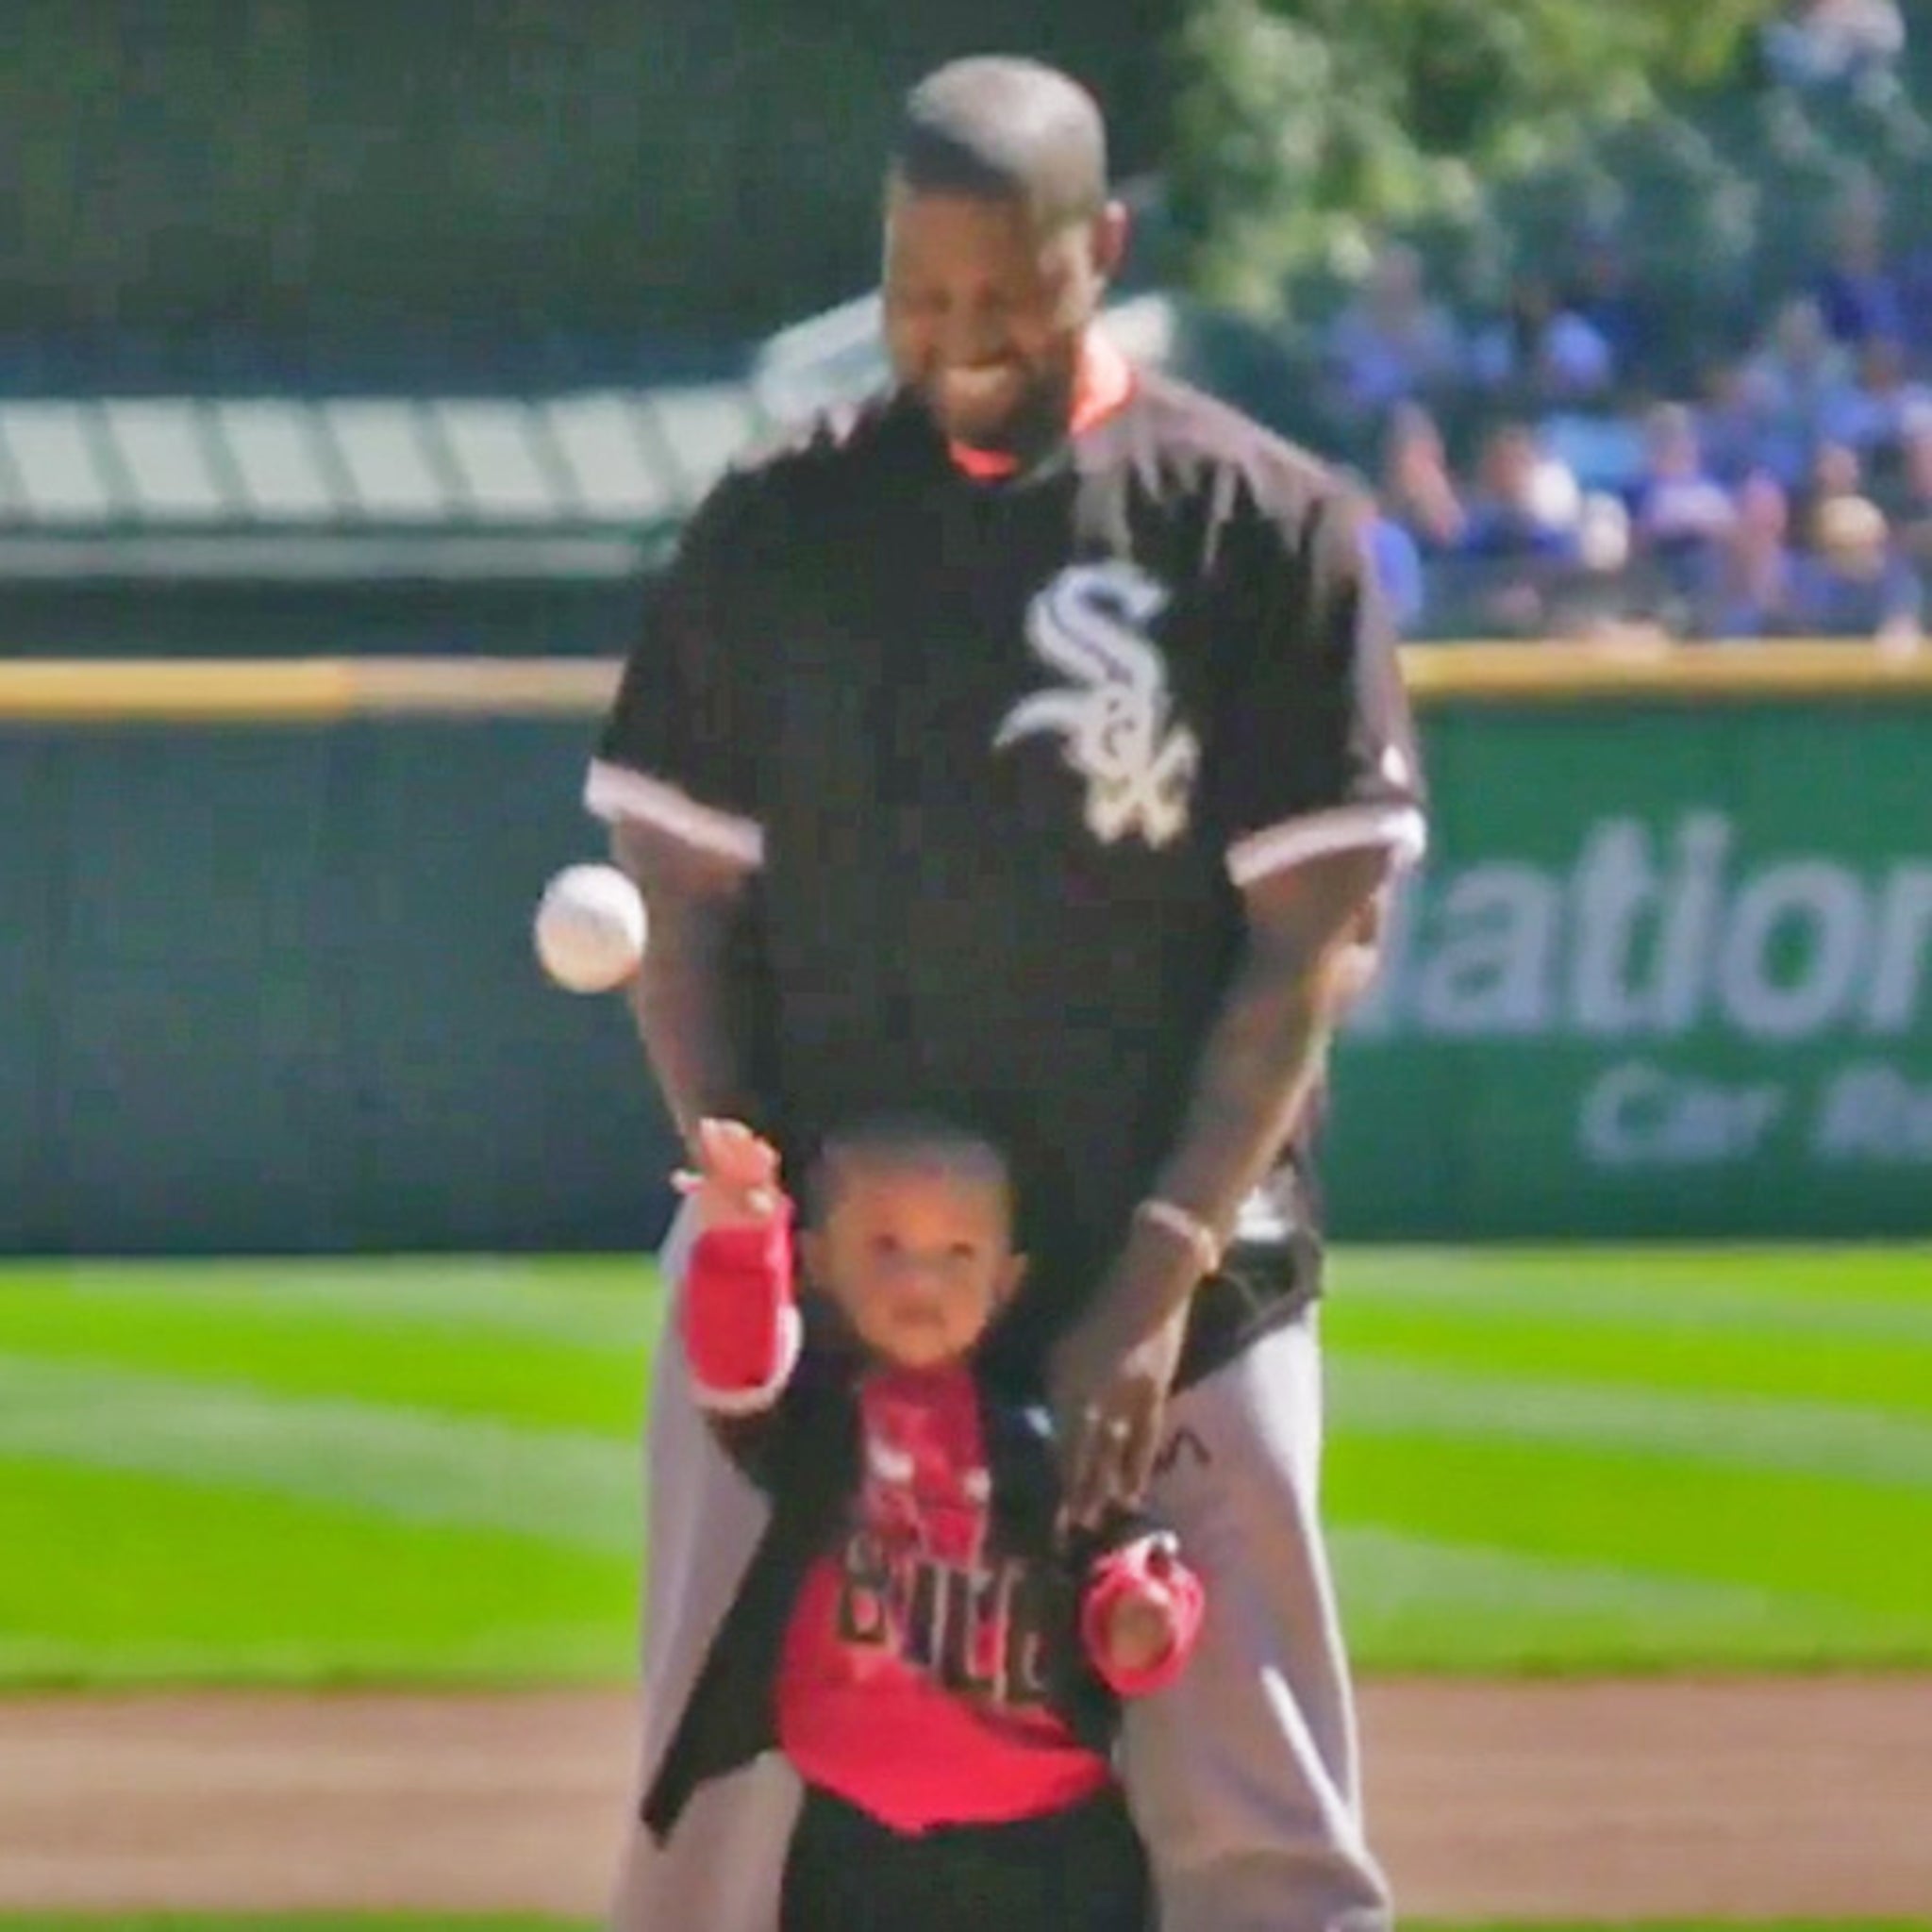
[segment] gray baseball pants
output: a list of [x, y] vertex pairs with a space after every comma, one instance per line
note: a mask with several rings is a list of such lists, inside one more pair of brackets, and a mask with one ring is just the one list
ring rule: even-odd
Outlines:
[[[1342, 1643], [1317, 1515], [1322, 1422], [1317, 1321], [1312, 1308], [1175, 1397], [1150, 1505], [1174, 1528], [1207, 1586], [1208, 1612], [1198, 1650], [1174, 1687], [1128, 1706], [1122, 1765], [1132, 1810], [1150, 1849], [1160, 1900], [1160, 1932], [1386, 1932], [1393, 1924], [1385, 1881], [1364, 1844], [1354, 1715]], [[717, 1448], [694, 1405], [678, 1348], [658, 1351], [645, 1450], [649, 1558], [645, 1596], [641, 1779], [657, 1765], [765, 1523], [765, 1504]], [[773, 1754], [700, 1791], [663, 1847], [632, 1818], [609, 1924], [613, 1932], [775, 1932], [779, 1881], [798, 1799], [797, 1778]], [[667, 1282], [680, 1277], [684, 1232], [675, 1225], [662, 1257]]]

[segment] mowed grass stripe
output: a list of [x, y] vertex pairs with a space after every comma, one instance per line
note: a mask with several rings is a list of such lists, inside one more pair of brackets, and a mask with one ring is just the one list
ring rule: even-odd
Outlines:
[[489, 1329], [591, 1346], [622, 1345], [658, 1298], [658, 1276], [649, 1257], [619, 1256], [532, 1257], [440, 1256], [327, 1257], [197, 1257], [190, 1259], [9, 1262], [0, 1265], [0, 1294], [66, 1303], [82, 1318], [116, 1319], [158, 1303], [177, 1310], [197, 1307], [238, 1320], [259, 1314], [378, 1328]]
[[233, 1382], [291, 1398], [358, 1400], [539, 1426], [587, 1427], [635, 1435], [641, 1412], [660, 1303], [655, 1281], [626, 1263], [620, 1293], [583, 1285], [603, 1278], [578, 1268], [499, 1271], [440, 1263], [377, 1264], [368, 1283], [337, 1267], [292, 1266], [284, 1277], [219, 1270], [212, 1282], [167, 1270], [110, 1271], [111, 1289], [94, 1290], [80, 1276], [53, 1283], [0, 1274], [0, 1357]]
[[1835, 1607], [1849, 1659], [1878, 1621], [1916, 1653], [1932, 1656], [1932, 1492], [1869, 1487], [1814, 1474], [1627, 1457], [1617, 1452], [1547, 1441], [1526, 1457], [1520, 1437], [1456, 1435], [1388, 1427], [1370, 1434], [1337, 1436], [1326, 1470], [1327, 1513], [1333, 1525], [1385, 1524], [1455, 1543], [1517, 1551], [1557, 1563], [1575, 1563], [1794, 1595]]
[[1932, 1491], [1932, 1419], [1923, 1423], [1878, 1410], [1814, 1401], [1785, 1401], [1727, 1393], [1690, 1394], [1606, 1378], [1587, 1381], [1541, 1375], [1475, 1374], [1429, 1361], [1392, 1358], [1346, 1349], [1330, 1357], [1327, 1376], [1332, 1416], [1338, 1427], [1366, 1437], [1389, 1429], [1583, 1446], [1616, 1454], [1621, 1459], [1835, 1476], [1860, 1485]]
[[615, 1553], [636, 1542], [640, 1517], [640, 1458], [635, 1445], [622, 1439], [353, 1402], [289, 1399], [218, 1383], [0, 1357], [0, 1457], [134, 1472], [216, 1490], [273, 1494], [398, 1524], [446, 1524], [511, 1534], [549, 1545]]
[[1888, 1337], [1932, 1346], [1932, 1245], [1872, 1245], [1818, 1247], [1667, 1246], [1342, 1247], [1334, 1252], [1331, 1272], [1337, 1307], [1360, 1300], [1375, 1305], [1452, 1306], [1459, 1309], [1532, 1314], [1580, 1309], [1666, 1329], [1685, 1324]]
[[1434, 1671], [1510, 1673], [1564, 1669], [1581, 1653], [1602, 1669], [1652, 1670], [1758, 1665], [1785, 1669], [1829, 1660], [1855, 1638], [1869, 1657], [1914, 1660], [1925, 1647], [1899, 1618], [1865, 1615], [1826, 1599], [1791, 1591], [1673, 1576], [1639, 1567], [1558, 1559], [1541, 1554], [1449, 1541], [1388, 1525], [1352, 1523], [1336, 1526], [1329, 1538], [1352, 1654], [1380, 1671]]
[[[434, 1262], [136, 1267], [68, 1268], [0, 1274], [0, 1681], [331, 1681], [626, 1678], [633, 1660], [641, 1418], [647, 1355], [661, 1306], [639, 1262]], [[1932, 1661], [1932, 1497], [1924, 1403], [1866, 1402], [1856, 1383], [1914, 1363], [1926, 1292], [1902, 1292], [1889, 1256], [1765, 1276], [1759, 1257], [1706, 1250], [1657, 1269], [1650, 1254], [1342, 1254], [1327, 1318], [1332, 1401], [1327, 1491], [1356, 1652], [1364, 1667], [1438, 1670]], [[1763, 1391], [1780, 1331], [1793, 1365], [1829, 1372]], [[1840, 1348], [1829, 1319], [1840, 1308], [1871, 1325]], [[1761, 1332], [1751, 1317], [1767, 1291], [1788, 1328]]]
[[1334, 1348], [1405, 1354], [1435, 1366], [1588, 1376], [1609, 1374], [1662, 1388], [1842, 1401], [1932, 1419], [1932, 1278], [1918, 1302], [1876, 1303], [1816, 1290], [1807, 1302], [1735, 1289], [1727, 1272], [1696, 1292], [1632, 1293], [1620, 1287], [1585, 1286], [1555, 1291], [1543, 1283], [1469, 1281], [1450, 1291], [1402, 1271], [1350, 1279], [1329, 1299], [1326, 1332]]
[[636, 1548], [620, 1557], [477, 1529], [379, 1520], [324, 1505], [92, 1468], [0, 1463], [0, 1683], [20, 1686], [237, 1683], [626, 1681], [635, 1660]]
[[1646, 1321], [1642, 1310], [1589, 1301], [1469, 1306], [1383, 1297], [1369, 1293], [1332, 1307], [1327, 1332], [1332, 1350], [1346, 1355], [1403, 1356], [1427, 1367], [1488, 1374], [1618, 1380], [1688, 1393], [1840, 1402], [1932, 1422], [1932, 1339], [1750, 1324], [1700, 1319], [1695, 1308]]

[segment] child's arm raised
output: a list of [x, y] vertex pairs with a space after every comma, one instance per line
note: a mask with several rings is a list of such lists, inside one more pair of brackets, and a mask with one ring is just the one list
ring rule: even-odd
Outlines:
[[679, 1307], [680, 1336], [691, 1365], [695, 1398], [700, 1408], [722, 1424], [761, 1415], [775, 1406], [798, 1362], [803, 1328], [794, 1295], [791, 1204], [777, 1182], [777, 1156], [772, 1146], [737, 1122], [707, 1120], [697, 1128], [697, 1171], [677, 1175], [675, 1185], [694, 1204], [699, 1222]]

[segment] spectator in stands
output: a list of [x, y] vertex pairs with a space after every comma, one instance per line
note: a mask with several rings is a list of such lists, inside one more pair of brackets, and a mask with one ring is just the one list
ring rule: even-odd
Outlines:
[[1383, 441], [1380, 500], [1385, 513], [1406, 530], [1424, 558], [1451, 551], [1459, 546], [1468, 520], [1439, 426], [1426, 410], [1415, 404], [1403, 404], [1391, 413]]
[[1646, 424], [1646, 471], [1631, 492], [1634, 530], [1640, 553], [1655, 569], [1674, 598], [1692, 599], [1715, 569], [1720, 550], [1735, 518], [1731, 496], [1705, 466], [1693, 412], [1680, 404], [1664, 404], [1653, 410]]
[[1610, 391], [1617, 372], [1610, 342], [1590, 320], [1559, 303], [1554, 286], [1540, 275], [1520, 276], [1512, 287], [1506, 312], [1471, 343], [1470, 372], [1478, 383], [1498, 394], [1511, 409], [1534, 413], [1597, 402]]
[[1803, 628], [1797, 558], [1791, 549], [1790, 504], [1783, 485], [1768, 472], [1758, 471], [1744, 479], [1738, 491], [1736, 513], [1694, 606], [1691, 627], [1694, 634], [1716, 641], [1794, 635]]
[[1865, 488], [1864, 469], [1857, 452], [1847, 443], [1826, 439], [1815, 447], [1803, 492], [1803, 509], [1807, 525], [1814, 525], [1824, 505], [1838, 499], [1860, 495]]
[[1878, 341], [1902, 341], [1905, 327], [1905, 304], [1900, 280], [1885, 258], [1885, 201], [1875, 187], [1868, 184], [1849, 192], [1834, 212], [1827, 264], [1814, 280], [1813, 292], [1827, 329], [1836, 341], [1857, 347]]
[[1736, 490], [1759, 465], [1766, 438], [1766, 425], [1746, 363], [1734, 359], [1713, 361], [1707, 366], [1700, 387], [1701, 396], [1696, 411], [1697, 437], [1707, 472], [1728, 489]]
[[1918, 574], [1922, 586], [1932, 586], [1932, 407], [1924, 411], [1908, 414], [1903, 425], [1898, 472], [1888, 493], [1887, 504], [1898, 548]]
[[1531, 638], [1549, 634], [1550, 591], [1580, 562], [1576, 528], [1581, 497], [1574, 475], [1545, 456], [1533, 427], [1512, 421], [1491, 431], [1478, 458], [1476, 487], [1458, 550], [1437, 572], [1457, 630], [1493, 636]]
[[1855, 450], [1870, 471], [1882, 472], [1896, 468], [1907, 416], [1932, 408], [1932, 388], [1910, 378], [1907, 356], [1898, 339], [1875, 336], [1863, 344], [1858, 359], [1857, 382], [1827, 412], [1822, 427], [1826, 438]]
[[1388, 514], [1364, 485], [1364, 494], [1374, 508], [1367, 530], [1372, 569], [1398, 634], [1405, 638], [1414, 635], [1423, 621], [1426, 600], [1426, 581], [1423, 557], [1415, 540], [1402, 523]]
[[1612, 368], [1622, 379], [1653, 362], [1658, 348], [1658, 325], [1654, 304], [1636, 278], [1624, 245], [1611, 226], [1598, 222], [1585, 230], [1568, 291], [1567, 309], [1590, 326], [1607, 346]]
[[1576, 525], [1577, 557], [1584, 569], [1600, 577], [1610, 577], [1625, 572], [1632, 562], [1634, 550], [1633, 535], [1628, 508], [1619, 497], [1605, 491], [1593, 491], [1584, 494]]
[[1576, 524], [1577, 568], [1554, 574], [1544, 591], [1546, 634], [1558, 638], [1595, 640], [1658, 635], [1656, 589], [1651, 577], [1635, 557], [1629, 511], [1621, 497], [1607, 491], [1590, 491], [1583, 496]]
[[[1889, 122], [1883, 172], [1842, 191], [1809, 263], [1783, 258], [1783, 234], [1759, 238], [1748, 281], [1706, 302], [1656, 299], [1632, 251], [1653, 228], [1641, 214], [1582, 225], [1570, 251], [1514, 278], [1505, 311], [1486, 325], [1455, 318], [1432, 293], [1414, 250], [1391, 244], [1324, 339], [1341, 439], [1361, 461], [1364, 435], [1377, 431], [1374, 540], [1405, 623], [1431, 635], [1531, 635], [1577, 616], [1652, 617], [1703, 635], [1792, 632], [1814, 619], [1839, 629], [1872, 611], [1898, 625], [1900, 570], [1873, 568], [1867, 509], [1896, 513], [1886, 553], [1932, 583], [1932, 242], [1896, 166], [1911, 136]], [[1824, 0], [1786, 7], [1779, 32], [1814, 78], [1875, 54], [1894, 61], [1902, 39], [1891, 0]], [[1613, 491], [1628, 513], [1629, 565], [1604, 571], [1579, 558], [1610, 548], [1611, 517], [1584, 492]], [[1729, 297], [1756, 289], [1748, 351], [1725, 348], [1739, 318]], [[1444, 441], [1480, 436], [1473, 475], [1451, 469]], [[1814, 566], [1793, 533], [1838, 532], [1828, 556]], [[1694, 403], [1635, 412], [1640, 399], [1681, 393], [1695, 379]], [[1416, 612], [1410, 546], [1419, 555], [1427, 594]], [[1821, 131], [1815, 163], [1830, 158]]]
[[1910, 358], [1923, 369], [1932, 374], [1932, 241], [1923, 234], [1900, 249], [1897, 278], [1903, 313], [1902, 337]]
[[1335, 403], [1343, 420], [1355, 425], [1376, 423], [1396, 404], [1413, 398], [1425, 398], [1453, 385], [1462, 374], [1463, 353], [1460, 335], [1447, 309], [1428, 295], [1420, 257], [1404, 244], [1390, 244], [1382, 250], [1358, 295], [1337, 316], [1325, 345]]
[[1476, 491], [1457, 550], [1464, 557], [1497, 561], [1526, 559], [1570, 562], [1577, 558], [1574, 521], [1578, 499], [1574, 479], [1547, 461], [1534, 428], [1518, 421], [1495, 427], [1486, 440], [1478, 461]]
[[1761, 425], [1760, 458], [1790, 488], [1800, 484], [1828, 416], [1845, 407], [1852, 386], [1848, 354], [1832, 340], [1815, 297], [1802, 295], [1791, 298], [1779, 309], [1763, 345], [1746, 367], [1748, 399]]
[[1873, 640], [1899, 648], [1916, 648], [1921, 637], [1922, 591], [1919, 578], [1894, 547], [1884, 513], [1866, 496], [1840, 495], [1821, 503], [1813, 527], [1813, 553], [1800, 568], [1797, 604], [1805, 628], [1821, 637]]

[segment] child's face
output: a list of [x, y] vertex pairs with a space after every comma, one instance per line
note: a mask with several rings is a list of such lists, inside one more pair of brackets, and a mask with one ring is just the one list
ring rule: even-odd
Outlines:
[[874, 1165], [853, 1158], [841, 1174], [822, 1228], [805, 1237], [805, 1256], [817, 1285], [838, 1302], [862, 1341], [879, 1357], [908, 1368], [934, 1367], [967, 1355], [1017, 1286], [1024, 1264], [1012, 1251], [1007, 1204], [1000, 1190], [980, 1179], [948, 1173], [941, 1167]]

